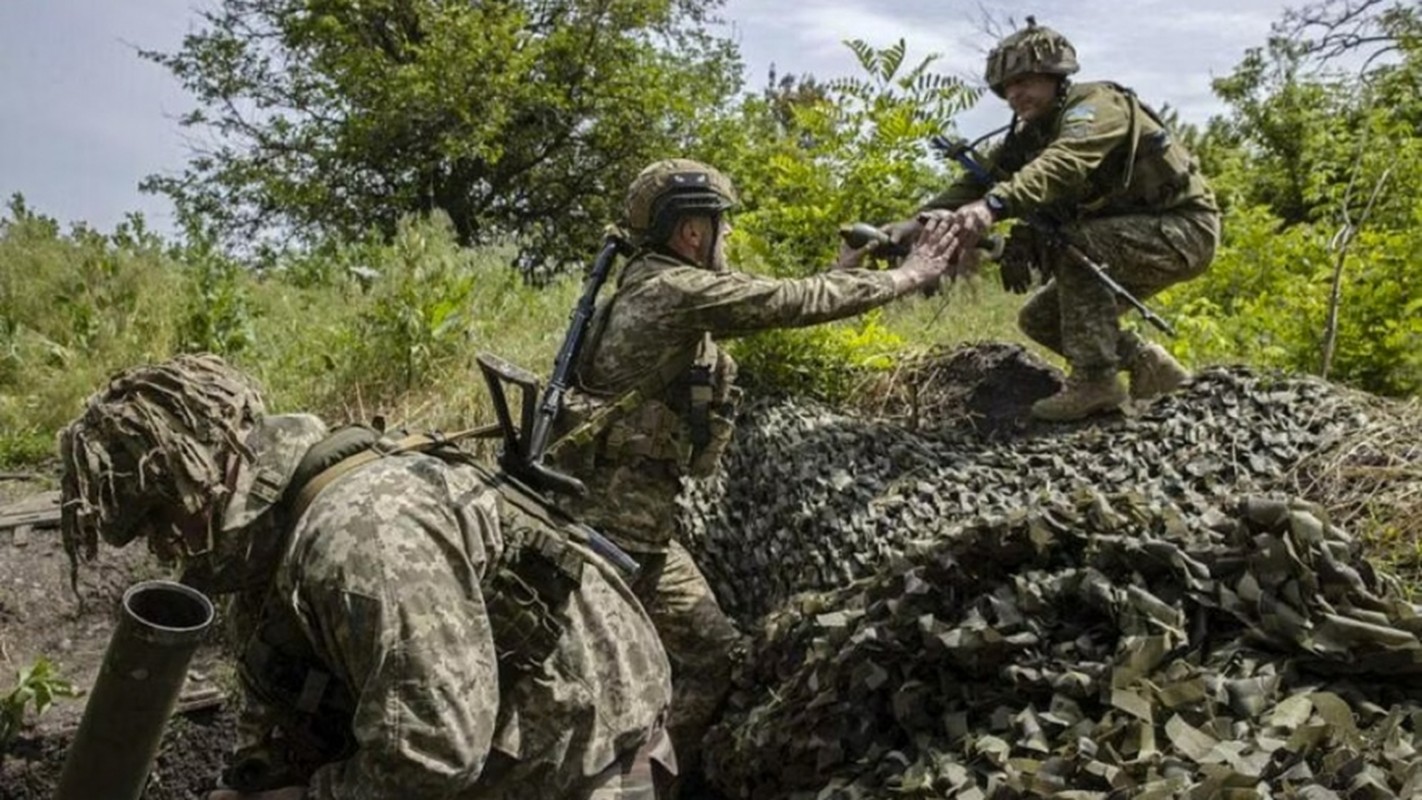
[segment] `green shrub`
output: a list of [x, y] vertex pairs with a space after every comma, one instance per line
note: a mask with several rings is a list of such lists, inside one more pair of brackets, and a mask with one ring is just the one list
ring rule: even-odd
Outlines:
[[732, 343], [730, 350], [739, 363], [741, 385], [751, 392], [766, 394], [786, 394], [811, 397], [833, 403], [844, 403], [868, 373], [892, 368], [895, 354], [904, 348], [905, 341], [882, 325], [880, 312], [873, 311], [854, 321], [813, 326], [807, 328], [770, 330]]
[[35, 716], [42, 715], [58, 697], [74, 697], [79, 695], [68, 682], [60, 677], [58, 669], [44, 657], [40, 657], [29, 667], [19, 671], [16, 685], [9, 693], [0, 698], [0, 755], [4, 752], [23, 727], [28, 711], [32, 706]]

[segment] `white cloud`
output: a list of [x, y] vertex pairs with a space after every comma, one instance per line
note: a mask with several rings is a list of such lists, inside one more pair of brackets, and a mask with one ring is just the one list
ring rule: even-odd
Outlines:
[[[1209, 89], [1211, 78], [1229, 73], [1249, 48], [1265, 44], [1271, 24], [1282, 16], [1285, 4], [1271, 0], [1196, 0], [1188, 5], [1175, 0], [1077, 0], [1045, 4], [1023, 0], [1007, 0], [979, 6], [945, 2], [873, 2], [869, 0], [804, 0], [791, 10], [778, 0], [728, 0], [723, 16], [733, 22], [748, 68], [748, 89], [758, 89], [771, 62], [782, 73], [810, 73], [822, 78], [858, 74], [853, 56], [840, 42], [858, 37], [879, 48], [904, 37], [912, 60], [938, 51], [942, 70], [978, 82], [983, 60], [994, 39], [986, 31], [984, 8], [998, 25], [1036, 13], [1041, 23], [1066, 34], [1077, 48], [1083, 67], [1081, 79], [1112, 80], [1135, 88], [1149, 104], [1175, 107], [1186, 121], [1201, 123], [1224, 109]], [[1003, 113], [1003, 107], [990, 95], [962, 120], [965, 130], [980, 118], [986, 126]]]
[[[182, 169], [187, 151], [174, 118], [193, 103], [161, 68], [137, 58], [132, 45], [161, 50], [177, 49], [183, 35], [199, 24], [195, 7], [213, 0], [145, 0], [139, 4], [85, 0], [0, 1], [0, 107], [6, 111], [0, 130], [0, 198], [23, 191], [37, 209], [65, 220], [84, 219], [104, 230], [112, 227], [126, 211], [141, 210], [161, 225], [171, 213], [166, 200], [137, 194], [136, 184], [145, 174]], [[1150, 104], [1174, 106], [1189, 121], [1201, 122], [1222, 109], [1209, 90], [1210, 78], [1229, 73], [1248, 47], [1264, 45], [1271, 24], [1283, 14], [1282, 0], [1083, 0], [981, 0], [977, 2], [942, 0], [729, 0], [722, 12], [746, 56], [748, 90], [760, 90], [771, 62], [783, 73], [810, 73], [822, 78], [860, 74], [844, 39], [859, 38], [878, 48], [906, 39], [910, 63], [937, 51], [940, 71], [977, 81], [992, 37], [984, 32], [984, 8], [1000, 23], [1036, 12], [1043, 23], [1066, 33], [1080, 49], [1084, 79], [1111, 79], [1135, 87]], [[1005, 107], [990, 94], [959, 121], [964, 133], [983, 132], [1006, 121]]]

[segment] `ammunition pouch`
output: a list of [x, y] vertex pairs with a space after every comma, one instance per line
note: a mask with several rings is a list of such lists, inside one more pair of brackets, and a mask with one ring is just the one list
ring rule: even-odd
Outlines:
[[573, 545], [585, 536], [578, 527], [550, 514], [542, 501], [519, 486], [488, 473], [487, 479], [496, 487], [505, 501], [501, 506], [501, 528], [505, 542], [504, 556], [485, 581], [484, 593], [502, 678], [513, 679], [538, 667], [553, 654], [565, 630], [562, 620], [569, 598], [580, 585], [585, 556]]
[[643, 462], [667, 463], [674, 474], [704, 477], [713, 473], [734, 433], [734, 420], [742, 392], [734, 385], [735, 365], [706, 335], [689, 359], [674, 359], [652, 371], [638, 386], [615, 397], [578, 388], [568, 394], [560, 418], [562, 434], [548, 452], [565, 469], [587, 472], [616, 465]]
[[721, 460], [723, 453], [733, 439], [735, 428], [735, 418], [742, 394], [738, 387], [728, 387], [726, 400], [719, 403], [707, 403], [704, 408], [703, 417], [706, 431], [705, 442], [694, 450], [687, 467], [687, 474], [694, 478], [702, 478], [713, 474]]
[[1161, 127], [1144, 136], [1137, 150], [1132, 188], [1121, 200], [1122, 204], [1131, 209], [1165, 210], [1171, 206], [1176, 198], [1188, 189], [1192, 172], [1199, 170], [1185, 148], [1173, 139], [1167, 129]]

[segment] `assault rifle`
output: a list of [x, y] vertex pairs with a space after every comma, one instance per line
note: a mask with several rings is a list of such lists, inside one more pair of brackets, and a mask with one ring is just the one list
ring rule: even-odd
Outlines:
[[[489, 390], [503, 441], [498, 463], [507, 475], [539, 492], [558, 492], [579, 495], [586, 494], [586, 486], [578, 479], [548, 466], [544, 461], [554, 423], [562, 408], [564, 396], [572, 384], [574, 369], [595, 310], [598, 293], [606, 280], [618, 255], [630, 255], [634, 250], [632, 244], [617, 233], [608, 233], [585, 281], [583, 291], [570, 316], [570, 324], [555, 359], [553, 370], [546, 387], [541, 390], [538, 377], [514, 364], [489, 353], [478, 353], [477, 361]], [[637, 563], [594, 529], [583, 525], [591, 548], [629, 574], [635, 574], [639, 568]], [[505, 383], [520, 388], [519, 419], [516, 424], [505, 389]]]
[[[1075, 262], [1087, 270], [1116, 297], [1134, 307], [1147, 322], [1168, 335], [1175, 336], [1176, 332], [1172, 325], [1157, 314], [1112, 278], [1105, 270], [1105, 265], [1099, 264], [1069, 240], [1058, 225], [1037, 215], [1027, 215], [1022, 221], [1044, 236], [1049, 244], [1060, 249]], [[930, 139], [930, 144], [942, 157], [956, 161], [966, 169], [976, 180], [987, 188], [991, 188], [996, 182], [988, 171], [976, 158], [975, 143], [950, 139], [942, 135], [936, 135]]]

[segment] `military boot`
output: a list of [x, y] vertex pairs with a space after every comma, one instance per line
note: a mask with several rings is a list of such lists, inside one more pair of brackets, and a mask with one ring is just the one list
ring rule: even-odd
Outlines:
[[1127, 390], [1115, 372], [1089, 376], [1075, 373], [1069, 376], [1063, 389], [1053, 396], [1035, 402], [1031, 408], [1031, 416], [1037, 419], [1049, 421], [1069, 421], [1081, 419], [1090, 415], [1118, 409], [1127, 399]]
[[1189, 379], [1190, 374], [1172, 355], [1159, 344], [1150, 343], [1141, 347], [1125, 366], [1130, 377], [1130, 396], [1137, 400], [1148, 400], [1173, 391]]

